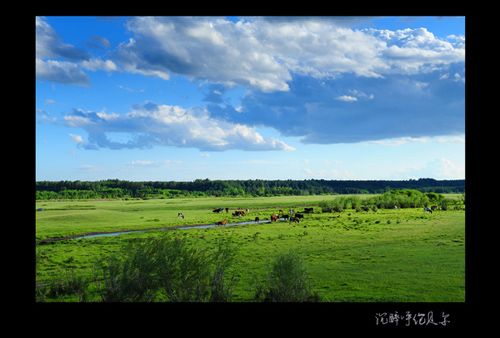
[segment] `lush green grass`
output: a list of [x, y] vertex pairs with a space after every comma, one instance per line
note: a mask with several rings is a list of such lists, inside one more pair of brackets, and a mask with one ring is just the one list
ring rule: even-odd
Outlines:
[[[361, 301], [464, 301], [465, 265], [464, 235], [465, 213], [461, 211], [440, 211], [429, 214], [419, 209], [399, 209], [364, 212], [349, 210], [340, 213], [310, 214], [299, 224], [284, 222], [223, 228], [181, 230], [124, 235], [117, 237], [71, 240], [37, 246], [37, 283], [43, 283], [60, 279], [67, 269], [90, 276], [95, 261], [113, 253], [119, 253], [124, 244], [131, 239], [166, 235], [183, 237], [197, 247], [213, 248], [218, 239], [232, 240], [238, 249], [235, 264], [229, 271], [240, 277], [234, 292], [233, 301], [249, 301], [254, 295], [256, 285], [264, 280], [270, 268], [271, 261], [276, 255], [293, 250], [302, 257], [309, 274], [311, 287], [326, 301], [342, 302]], [[229, 215], [211, 213], [214, 207], [250, 208], [250, 215], [242, 219], [266, 218], [280, 208], [311, 206], [336, 196], [302, 196], [243, 199], [216, 198], [128, 201], [39, 202], [36, 206], [46, 209], [37, 213], [37, 238], [43, 238], [96, 231], [107, 231], [214, 222], [228, 216], [230, 220], [237, 220]], [[56, 300], [78, 300], [77, 296], [66, 296]], [[177, 212], [183, 212], [187, 217], [183, 220], [177, 219]], [[99, 300], [97, 295], [90, 292], [90, 299]]]

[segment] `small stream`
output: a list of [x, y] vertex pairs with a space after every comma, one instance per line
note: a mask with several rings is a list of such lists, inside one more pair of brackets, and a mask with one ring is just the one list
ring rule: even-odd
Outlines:
[[[58, 238], [49, 238], [41, 241], [37, 244], [44, 244], [57, 241], [75, 239], [85, 239], [102, 237], [106, 237], [119, 236], [124, 234], [137, 233], [177, 230], [202, 229], [206, 229], [218, 227], [230, 227], [243, 225], [258, 224], [262, 224], [271, 223], [271, 220], [261, 220], [259, 221], [249, 221], [230, 223], [223, 225], [219, 225], [214, 223], [210, 224], [189, 225], [181, 226], [173, 226], [169, 227], [148, 229], [138, 230], [132, 230], [112, 232], [102, 233], [92, 233], [85, 235], [74, 236], [70, 236]], [[286, 220], [283, 218], [278, 219], [281, 221]]]

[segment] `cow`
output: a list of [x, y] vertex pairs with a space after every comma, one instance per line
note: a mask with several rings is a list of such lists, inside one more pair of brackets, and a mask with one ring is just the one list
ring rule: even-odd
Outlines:
[[432, 210], [430, 208], [426, 207], [424, 207], [424, 212], [428, 212], [432, 213]]
[[274, 214], [272, 214], [271, 217], [271, 222], [276, 222], [278, 219], [278, 215]]
[[223, 211], [225, 209], [221, 208], [216, 208], [218, 209], [215, 209], [211, 212], [218, 213], [219, 213]]
[[300, 223], [300, 219], [296, 217], [290, 217], [289, 222], [291, 222]]
[[434, 211], [438, 209], [438, 206], [434, 205], [432, 207], [431, 205], [431, 210]]
[[259, 222], [260, 221], [259, 217], [255, 217], [255, 222]]
[[304, 218], [304, 215], [299, 213], [296, 213], [295, 216], [295, 218], [300, 218], [298, 219], [303, 218]]
[[180, 218], [184, 219], [185, 216], [184, 216], [182, 212], [179, 212], [178, 214], [178, 218]]
[[225, 220], [219, 221], [218, 220], [217, 225], [226, 225], [228, 221], [226, 220], [228, 219], [223, 219]]
[[291, 217], [289, 215], [285, 214], [280, 217], [285, 218], [283, 219], [287, 220]]
[[229, 208], [227, 206], [225, 209], [226, 213], [230, 212], [229, 211]]
[[231, 214], [236, 217], [237, 216], [245, 216], [245, 211], [243, 210], [237, 210]]
[[313, 213], [313, 208], [304, 208], [304, 213]]

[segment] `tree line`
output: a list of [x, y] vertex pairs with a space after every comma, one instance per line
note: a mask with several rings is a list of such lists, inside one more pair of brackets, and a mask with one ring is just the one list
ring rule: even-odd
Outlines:
[[427, 178], [415, 180], [402, 180], [398, 181], [380, 180], [320, 180], [316, 179], [306, 180], [219, 180], [199, 179], [187, 182], [169, 181], [147, 181], [141, 182], [113, 179], [97, 181], [36, 181], [36, 200], [59, 199], [130, 198], [167, 198], [213, 196], [217, 197], [226, 196], [265, 196], [298, 195], [345, 194], [380, 194], [395, 189], [414, 189], [422, 192], [449, 193], [465, 193], [465, 180], [438, 180]]

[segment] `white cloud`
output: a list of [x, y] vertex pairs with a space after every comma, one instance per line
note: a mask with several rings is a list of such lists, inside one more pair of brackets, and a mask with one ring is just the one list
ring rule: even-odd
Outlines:
[[454, 144], [465, 144], [465, 135], [445, 135], [441, 136], [409, 137], [404, 137], [385, 139], [380, 140], [368, 141], [365, 143], [387, 146], [398, 146], [406, 144], [415, 143], [425, 143]]
[[84, 142], [83, 138], [81, 137], [83, 136], [73, 134], [69, 134], [72, 140], [77, 144], [83, 144]]
[[35, 17], [36, 37], [36, 58], [54, 58], [59, 57], [71, 60], [85, 60], [89, 58], [88, 53], [81, 49], [69, 44], [63, 43], [57, 34], [49, 24], [47, 23], [45, 18], [41, 17]]
[[71, 62], [59, 61], [50, 60], [46, 61], [40, 59], [36, 59], [36, 78], [40, 80], [44, 80], [66, 84], [88, 85], [89, 80], [86, 74], [81, 71], [77, 64]]
[[133, 33], [133, 38], [119, 46], [117, 60], [126, 71], [157, 76], [168, 80], [168, 73], [173, 72], [232, 86], [238, 84], [253, 87], [265, 92], [288, 91], [293, 72], [315, 78], [336, 77], [340, 74], [350, 73], [363, 77], [382, 77], [387, 74], [413, 74], [433, 71], [451, 63], [464, 62], [465, 50], [462, 38], [450, 36], [446, 39], [440, 39], [424, 28], [391, 31], [371, 29], [356, 30], [339, 25], [336, 21], [312, 17], [299, 20], [267, 20], [263, 18], [247, 18], [234, 23], [226, 19], [217, 17], [202, 18], [176, 17], [142, 17], [129, 20], [126, 27]]
[[337, 96], [336, 100], [346, 102], [356, 102], [357, 100], [357, 98], [353, 96], [343, 95], [338, 97]]
[[105, 60], [97, 59], [94, 58], [89, 60], [84, 60], [81, 64], [82, 67], [88, 70], [92, 71], [103, 70], [109, 72], [118, 70], [116, 65], [113, 61], [109, 60]]
[[[131, 111], [124, 115], [87, 112], [76, 110], [73, 114], [63, 117], [68, 126], [84, 128], [89, 134], [88, 145], [92, 147], [105, 147], [113, 149], [150, 147], [154, 145], [185, 147], [192, 147], [207, 151], [219, 151], [232, 149], [253, 150], [281, 150], [290, 151], [295, 149], [282, 141], [264, 137], [253, 128], [241, 124], [228, 122], [211, 118], [206, 110], [188, 110], [177, 106], [159, 105], [149, 103], [142, 106], [137, 106]], [[127, 143], [111, 141], [108, 136], [112, 133], [129, 133], [132, 137]]]
[[145, 167], [158, 166], [158, 162], [154, 161], [146, 160], [135, 160], [130, 163], [132, 166]]

